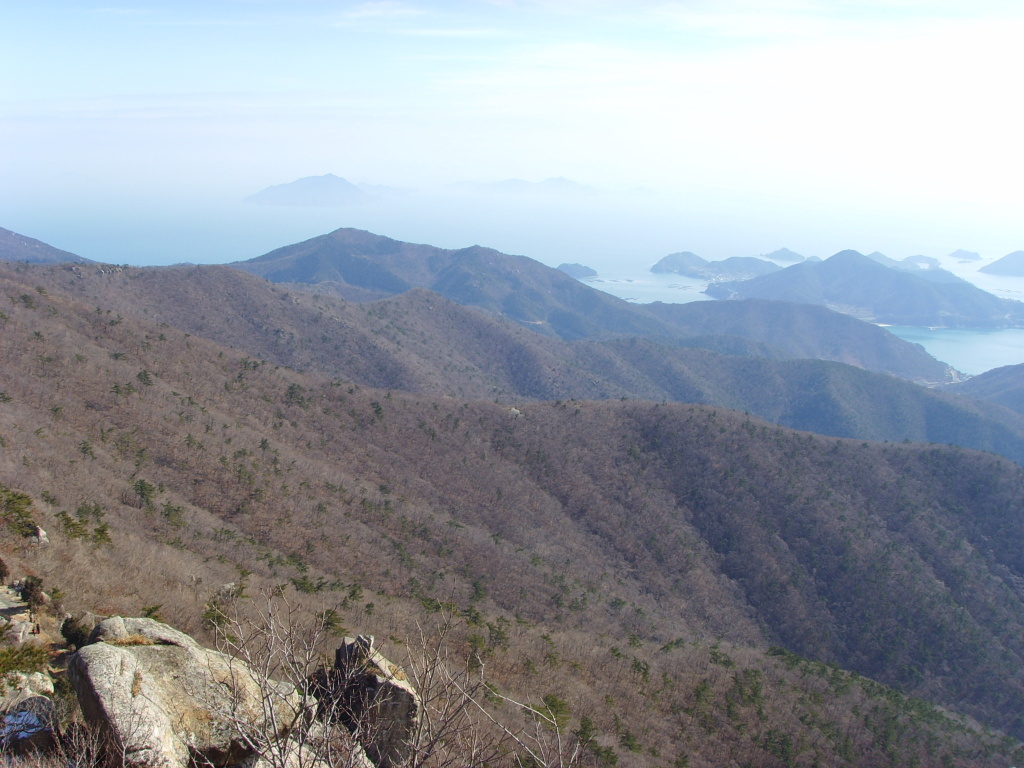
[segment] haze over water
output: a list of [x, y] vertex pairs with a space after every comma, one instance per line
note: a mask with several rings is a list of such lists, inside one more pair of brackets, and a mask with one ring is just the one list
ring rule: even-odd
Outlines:
[[[998, 0], [873, 0], [861, 3], [777, 0], [592, 0], [444, 0], [175, 0], [97, 4], [66, 0], [5, 3], [0, 68], [17, 75], [0, 80], [0, 225], [94, 259], [135, 263], [238, 260], [346, 225], [400, 239], [455, 248], [477, 243], [543, 260], [642, 264], [682, 248], [716, 259], [785, 246], [824, 258], [841, 249], [880, 250], [895, 258], [969, 248], [996, 257], [1020, 247], [1019, 213], [1024, 205], [1016, 74], [1024, 69], [1024, 5]], [[281, 215], [233, 209], [242, 198], [268, 186], [326, 173], [369, 184], [428, 191], [364, 210]], [[496, 200], [446, 194], [455, 184], [521, 179], [535, 183], [560, 176], [599, 191], [591, 201]]]
[[[67, 0], [5, 3], [0, 67], [18, 76], [0, 79], [0, 226], [99, 261], [148, 265], [239, 261], [349, 225], [401, 240], [453, 248], [479, 244], [547, 263], [580, 262], [608, 275], [601, 288], [637, 301], [700, 299], [694, 289], [649, 280], [648, 267], [669, 252], [690, 250], [708, 259], [755, 255], [782, 247], [822, 259], [847, 248], [901, 258], [971, 249], [991, 260], [1023, 247], [1024, 155], [1020, 150], [1017, 72], [1024, 70], [1024, 4], [998, 0], [873, 0], [861, 3], [777, 0], [592, 0], [444, 0], [184, 0], [96, 4]], [[345, 208], [275, 209], [244, 205], [240, 200], [266, 187], [329, 172], [383, 191], [378, 202]], [[553, 176], [577, 182], [568, 195], [494, 195], [482, 190], [489, 183], [521, 178], [536, 185]]]

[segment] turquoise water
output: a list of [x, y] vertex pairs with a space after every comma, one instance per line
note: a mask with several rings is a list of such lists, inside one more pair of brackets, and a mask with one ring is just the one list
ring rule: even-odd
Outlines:
[[982, 330], [969, 330], [931, 329], [919, 327], [889, 326], [888, 330], [904, 340], [920, 344], [934, 357], [967, 374], [976, 375], [997, 367], [1024, 363], [1024, 329]]

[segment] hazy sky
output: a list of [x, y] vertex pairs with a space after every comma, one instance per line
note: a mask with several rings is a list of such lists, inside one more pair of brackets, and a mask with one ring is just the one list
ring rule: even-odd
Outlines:
[[[150, 263], [157, 261], [241, 258], [340, 226], [363, 226], [393, 237], [450, 246], [480, 243], [549, 260], [626, 257], [650, 264], [669, 251], [692, 250], [711, 258], [762, 253], [782, 246], [820, 257], [848, 247], [900, 256], [966, 248], [994, 258], [1024, 247], [1024, 159], [1019, 78], [1024, 69], [1024, 2], [965, 0], [732, 0], [680, 1], [492, 0], [339, 2], [328, 0], [178, 0], [174, 2], [0, 0], [0, 224], [93, 258]], [[238, 213], [227, 209], [262, 187], [330, 172], [354, 181], [420, 190], [400, 204], [349, 211]], [[492, 203], [433, 192], [455, 182], [566, 177], [602, 192], [573, 202]]]

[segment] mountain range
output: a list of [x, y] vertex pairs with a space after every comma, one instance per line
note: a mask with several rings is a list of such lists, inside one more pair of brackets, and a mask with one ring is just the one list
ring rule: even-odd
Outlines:
[[[302, 244], [300, 264], [315, 264], [332, 277], [330, 256], [307, 253], [325, 240], [360, 244], [341, 259], [371, 261], [364, 254], [376, 247], [382, 263], [431, 286], [436, 285], [431, 268], [445, 276], [453, 266], [476, 282], [487, 313], [463, 306], [425, 289], [415, 289], [370, 303], [350, 303], [330, 296], [333, 281], [283, 284], [287, 292], [227, 267], [118, 268], [92, 271], [74, 267], [52, 268], [35, 278], [49, 291], [61, 287], [70, 270], [74, 278], [64, 289], [84, 300], [91, 295], [125, 316], [144, 306], [147, 317], [299, 369], [316, 368], [365, 385], [440, 395], [508, 399], [609, 399], [622, 397], [707, 403], [743, 410], [787, 426], [836, 436], [878, 440], [924, 440], [970, 446], [1024, 461], [1024, 426], [1019, 415], [989, 404], [919, 387], [879, 373], [932, 381], [946, 379], [948, 367], [882, 329], [820, 307], [764, 301], [637, 306], [610, 297], [528, 259], [489, 252], [492, 260], [480, 269], [479, 249], [448, 251], [394, 241], [357, 231], [343, 231]], [[525, 281], [532, 281], [537, 296], [571, 297], [538, 309], [569, 316], [575, 328], [585, 327], [587, 300], [599, 307], [598, 329], [587, 339], [559, 339], [537, 331], [545, 327], [532, 322], [516, 323], [494, 314]], [[653, 331], [628, 334], [609, 322], [607, 306], [623, 314], [632, 327]], [[273, 253], [247, 264], [281, 267]], [[561, 292], [545, 285], [548, 280], [569, 288]], [[296, 265], [288, 248], [282, 263]], [[308, 280], [324, 276], [302, 272]]]
[[[913, 345], [882, 346], [886, 331], [819, 307], [762, 301], [640, 307], [562, 289], [560, 272], [482, 248], [447, 251], [345, 231], [252, 262], [290, 276], [281, 285], [227, 266], [117, 267], [105, 265], [0, 263], [0, 287], [8, 299], [0, 318], [0, 552], [16, 574], [39, 577], [70, 612], [155, 614], [198, 636], [224, 588], [285, 595], [295, 610], [332, 611], [345, 630], [376, 634], [394, 659], [423, 628], [449, 620], [447, 654], [469, 660], [497, 691], [523, 702], [561, 701], [568, 732], [592, 729], [586, 760], [603, 768], [677, 765], [1004, 766], [1024, 757], [1024, 561], [1022, 557], [1024, 468], [995, 454], [914, 440], [988, 440], [980, 447], [1013, 455], [1023, 435], [1015, 412], [832, 360], [799, 359], [807, 349], [853, 356], [858, 345], [893, 366]], [[596, 329], [591, 337], [565, 338], [502, 310], [517, 284], [535, 292], [530, 311], [577, 314]], [[411, 287], [368, 302], [345, 301], [331, 289], [367, 261]], [[50, 531], [50, 547], [27, 546], [20, 532], [27, 522], [3, 504], [13, 488], [32, 498], [31, 521]], [[587, 318], [588, 299], [599, 314], [613, 309], [656, 335], [617, 331], [608, 318]], [[429, 286], [459, 294], [468, 282], [482, 306], [463, 306]], [[493, 717], [521, 723], [522, 711], [484, 700]], [[308, 267], [336, 278], [319, 283], [294, 281]], [[340, 243], [338, 272], [320, 248]], [[813, 433], [845, 429], [857, 439]]]
[[735, 337], [755, 340], [757, 353], [781, 357], [807, 357], [837, 360], [914, 380], [938, 382], [947, 380], [950, 369], [925, 353], [922, 348], [834, 312], [823, 312], [815, 307], [760, 302], [734, 314], [744, 318], [742, 325], [733, 321], [722, 335], [712, 327], [726, 318], [710, 302], [659, 309], [632, 304], [602, 292], [525, 256], [512, 256], [478, 246], [456, 250], [400, 242], [359, 230], [341, 229], [231, 266], [301, 291], [335, 295], [360, 302], [397, 295], [413, 287], [425, 288], [460, 304], [483, 309], [545, 335], [571, 340], [634, 336], [693, 345], [695, 337], [708, 337], [709, 348], [737, 353], [744, 347]]
[[[1024, 417], [995, 405], [939, 392], [887, 375], [825, 360], [804, 359], [815, 349], [842, 356], [862, 347], [867, 363], [916, 369], [928, 357], [882, 330], [821, 308], [758, 302], [736, 302], [739, 313], [726, 321], [729, 304], [652, 305], [651, 320], [661, 315], [665, 326], [678, 329], [672, 342], [639, 336], [568, 341], [547, 336], [487, 312], [462, 306], [421, 288], [370, 303], [345, 302], [329, 295], [287, 290], [228, 267], [208, 266], [87, 270], [66, 266], [36, 270], [34, 280], [48, 292], [62, 290], [81, 301], [98, 301], [124, 317], [144, 311], [145, 317], [297, 369], [313, 369], [363, 385], [426, 394], [521, 402], [527, 400], [634, 398], [715, 404], [752, 413], [786, 426], [844, 437], [897, 441], [906, 439], [949, 443], [997, 452], [1024, 463]], [[755, 338], [722, 334], [754, 327], [769, 338], [769, 319], [789, 338], [787, 351]]]
[[[793, 431], [741, 412], [685, 402], [565, 398], [517, 401], [367, 385], [340, 370], [387, 371], [383, 352], [408, 350], [437, 361], [432, 375], [474, 387], [466, 356], [488, 352], [513, 374], [544, 387], [557, 359], [578, 348], [675, 369], [666, 347], [644, 339], [566, 342], [419, 289], [361, 305], [276, 286], [229, 268], [0, 265], [0, 284], [5, 295], [0, 380], [0, 490], [15, 488], [33, 498], [32, 519], [50, 532], [50, 547], [26, 547], [12, 518], [0, 514], [0, 550], [11, 567], [61, 589], [67, 610], [153, 614], [202, 636], [204, 611], [228, 582], [285, 594], [294, 606], [333, 610], [345, 628], [380, 636], [395, 659], [408, 638], [449, 610], [455, 617], [449, 652], [475, 656], [494, 688], [522, 701], [558, 697], [573, 731], [591, 722], [595, 765], [801, 765], [1004, 765], [1017, 758], [1024, 727], [1024, 565], [1018, 543], [1024, 531], [1019, 505], [1024, 469], [997, 456], [941, 445], [866, 442]], [[827, 391], [855, 370], [866, 408], [877, 380], [914, 386], [832, 362], [788, 361], [807, 370], [808, 393], [824, 372]], [[708, 380], [739, 359], [699, 350]], [[751, 392], [767, 379], [760, 369], [742, 373]], [[520, 711], [493, 704], [492, 716], [522, 720]], [[794, 401], [811, 411], [819, 405], [806, 395]]]
[[877, 261], [854, 251], [843, 251], [821, 262], [797, 264], [775, 273], [742, 282], [724, 282], [710, 285], [705, 292], [716, 298], [756, 298], [790, 301], [822, 305], [873, 322], [902, 325], [954, 328], [983, 328], [1024, 327], [1024, 303], [996, 297], [942, 270], [920, 270], [920, 273], [888, 268]]

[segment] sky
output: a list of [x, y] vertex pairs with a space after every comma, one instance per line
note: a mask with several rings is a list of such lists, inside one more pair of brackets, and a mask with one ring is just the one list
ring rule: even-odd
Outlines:
[[[649, 266], [669, 252], [691, 250], [711, 259], [761, 254], [785, 246], [805, 255], [825, 257], [843, 249], [940, 256], [962, 247], [991, 260], [1024, 247], [1024, 154], [1018, 79], [1024, 67], [1024, 2], [993, 0], [677, 0], [370, 0], [216, 0], [140, 1], [0, 0], [0, 225], [93, 259], [142, 264], [239, 260], [347, 225], [400, 239], [451, 247], [481, 244], [546, 261]], [[303, 210], [243, 204], [243, 198], [265, 187], [328, 172], [357, 183], [402, 190], [370, 205]], [[576, 194], [496, 195], [471, 185], [514, 178], [534, 182], [563, 177], [582, 186]]]

